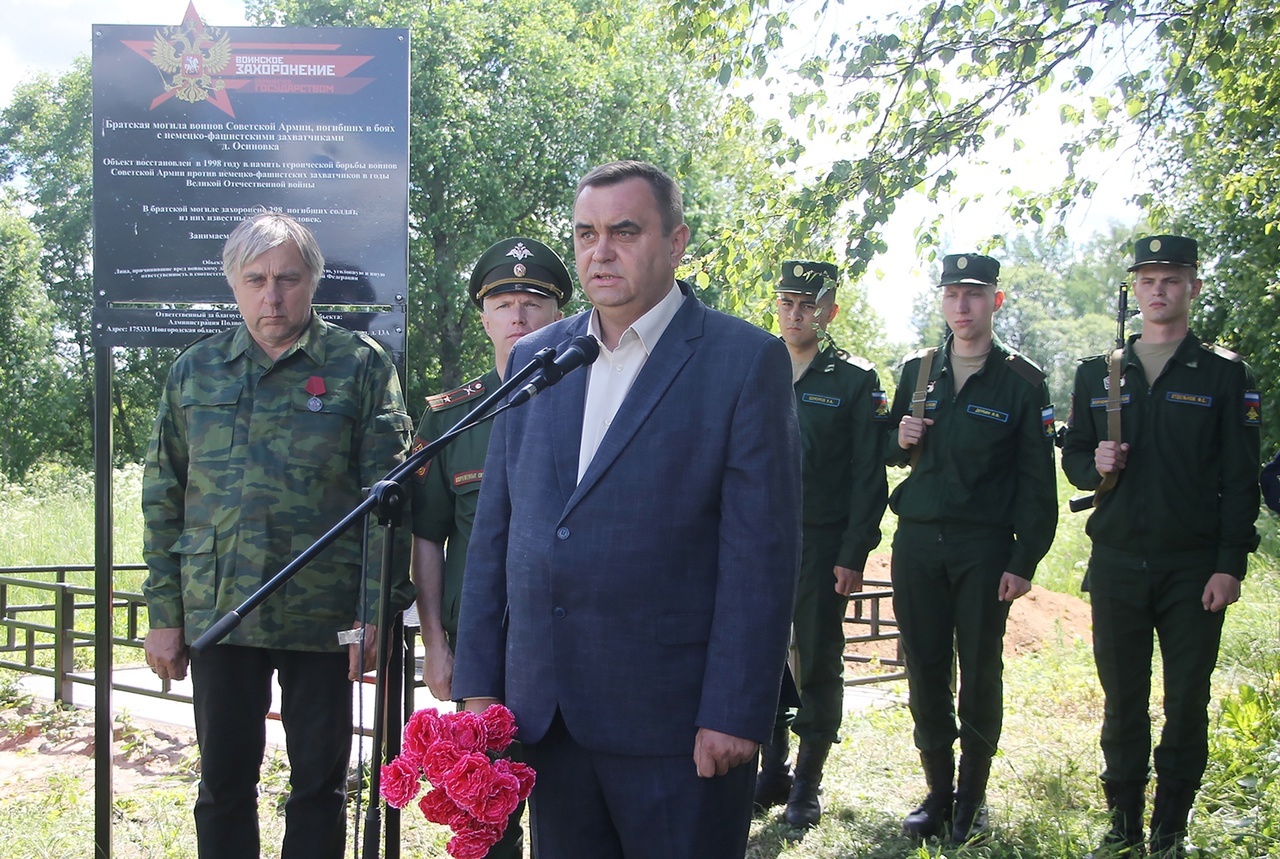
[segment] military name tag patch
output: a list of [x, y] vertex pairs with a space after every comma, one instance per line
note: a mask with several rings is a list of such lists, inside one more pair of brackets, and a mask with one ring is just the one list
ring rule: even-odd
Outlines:
[[1009, 414], [1005, 412], [990, 408], [972, 404], [967, 407], [966, 411], [970, 414], [978, 417], [1005, 423], [1009, 422]]
[[1246, 391], [1244, 394], [1244, 421], [1245, 425], [1256, 426], [1260, 425], [1260, 392], [1256, 391]]
[[1051, 404], [1042, 409], [1042, 424], [1045, 436], [1050, 438], [1054, 437], [1055, 431], [1054, 408]]
[[871, 393], [874, 419], [879, 420], [887, 420], [889, 416], [889, 407], [886, 393], [882, 390], [878, 390]]
[[[1104, 408], [1108, 405], [1109, 397], [1099, 397], [1090, 399], [1090, 404], [1091, 408]], [[1126, 393], [1121, 395], [1119, 399], [1121, 404], [1127, 404], [1131, 399], [1131, 395]]]
[[1204, 407], [1212, 406], [1213, 399], [1211, 396], [1185, 393], [1171, 391], [1166, 394], [1166, 400], [1171, 402], [1194, 405]]
[[456, 473], [453, 477], [453, 484], [455, 488], [467, 485], [481, 481], [484, 473], [483, 469], [477, 470], [469, 470]]
[[838, 407], [843, 400], [833, 397], [809, 393], [804, 393], [801, 401], [829, 407]]

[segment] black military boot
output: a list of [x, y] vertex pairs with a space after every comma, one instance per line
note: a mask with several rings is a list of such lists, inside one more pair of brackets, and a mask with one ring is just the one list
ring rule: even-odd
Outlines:
[[775, 725], [770, 742], [761, 747], [761, 763], [754, 789], [753, 804], [753, 812], [758, 815], [763, 813], [773, 806], [781, 805], [787, 801], [792, 785], [792, 777], [788, 763], [790, 732], [789, 725]]
[[1104, 781], [1103, 785], [1111, 820], [1111, 827], [1096, 850], [1086, 855], [1085, 859], [1109, 859], [1121, 857], [1134, 859], [1146, 855], [1143, 834], [1143, 822], [1145, 803], [1145, 781]]
[[1186, 855], [1183, 842], [1187, 827], [1189, 815], [1194, 801], [1197, 785], [1189, 781], [1175, 778], [1158, 778], [1153, 804], [1149, 854], [1156, 859], [1182, 859]]
[[943, 833], [951, 818], [954, 795], [955, 762], [953, 749], [949, 748], [919, 754], [921, 759], [929, 792], [921, 804], [904, 819], [903, 829], [906, 834], [921, 838], [935, 837]]
[[964, 843], [985, 835], [988, 829], [988, 816], [985, 801], [985, 794], [991, 766], [991, 755], [962, 753], [958, 770], [951, 837], [955, 843]]
[[822, 808], [819, 796], [823, 769], [832, 744], [828, 741], [808, 741], [802, 739], [799, 745], [793, 783], [786, 803], [785, 820], [790, 826], [809, 828], [817, 824], [821, 818]]

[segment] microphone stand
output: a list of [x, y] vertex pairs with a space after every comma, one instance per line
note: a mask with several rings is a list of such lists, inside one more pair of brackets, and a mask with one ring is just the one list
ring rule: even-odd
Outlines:
[[[385, 529], [383, 549], [383, 572], [377, 614], [378, 658], [375, 676], [375, 701], [378, 709], [374, 724], [370, 769], [369, 805], [362, 857], [377, 859], [380, 813], [378, 807], [384, 726], [391, 708], [385, 697], [389, 686], [383, 676], [398, 662], [389, 654], [391, 637], [385, 619], [390, 613], [391, 590], [387, 573], [392, 569], [395, 527], [401, 516], [407, 496], [404, 485], [410, 475], [428, 462], [459, 435], [493, 415], [486, 414], [494, 405], [538, 371], [546, 372], [556, 357], [556, 348], [548, 347], [537, 352], [529, 363], [514, 373], [447, 432], [410, 455], [371, 488], [365, 498], [336, 524], [234, 609], [222, 617], [190, 646], [197, 656], [218, 643], [239, 626], [245, 616], [251, 613], [333, 543], [353, 525], [375, 509]], [[394, 845], [386, 844], [389, 859], [399, 859], [399, 841]], [[398, 752], [399, 736], [387, 741], [389, 757], [393, 745]], [[363, 642], [363, 629], [356, 640]]]

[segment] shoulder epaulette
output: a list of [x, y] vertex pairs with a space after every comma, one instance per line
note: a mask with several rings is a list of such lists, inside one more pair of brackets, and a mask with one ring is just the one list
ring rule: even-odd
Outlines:
[[913, 360], [922, 359], [926, 353], [937, 350], [939, 347], [924, 347], [907, 354], [902, 360], [901, 364], [905, 364]]
[[1044, 382], [1046, 375], [1036, 364], [1020, 354], [1015, 353], [1009, 355], [1006, 359], [1007, 366], [1033, 386], [1038, 386]]
[[839, 356], [847, 363], [865, 371], [873, 371], [875, 367], [874, 363], [863, 357], [847, 353], [842, 351]]
[[1243, 356], [1216, 344], [1212, 343], [1203, 343], [1202, 346], [1207, 350], [1222, 358], [1238, 363], [1243, 361]]
[[451, 407], [485, 393], [486, 389], [481, 379], [478, 378], [460, 387], [450, 391], [426, 397], [426, 404], [431, 411], [440, 411]]

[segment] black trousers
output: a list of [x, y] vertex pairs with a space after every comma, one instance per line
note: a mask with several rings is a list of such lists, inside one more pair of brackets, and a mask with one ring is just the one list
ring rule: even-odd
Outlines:
[[201, 755], [201, 777], [194, 811], [200, 859], [258, 859], [260, 846], [257, 801], [259, 774], [265, 749], [265, 720], [271, 704], [271, 675], [276, 672], [282, 695], [281, 714], [290, 766], [290, 793], [285, 805], [285, 832], [281, 859], [341, 859], [344, 852], [346, 781], [352, 738], [352, 695], [347, 652], [307, 652], [218, 645], [191, 660], [196, 731]]
[[1158, 638], [1164, 670], [1164, 726], [1153, 756], [1157, 777], [1181, 779], [1198, 785], [1207, 763], [1210, 681], [1216, 662], [1225, 612], [1209, 612], [1202, 606], [1202, 594], [1212, 572], [1202, 566], [1136, 566], [1103, 561], [1096, 556], [1090, 558], [1089, 575], [1095, 662], [1105, 697], [1101, 744], [1106, 766], [1104, 781], [1146, 781], [1152, 756], [1152, 735], [1149, 709], [1154, 641]]
[[[996, 752], [1002, 728], [1003, 706], [1003, 640], [1010, 604], [998, 599], [998, 586], [1011, 554], [1012, 540], [1008, 534], [978, 531], [968, 525], [926, 524], [900, 521], [893, 543], [892, 572], [895, 617], [899, 625], [908, 674], [909, 706], [915, 725], [914, 738], [917, 748], [928, 753], [952, 747], [958, 736], [962, 752], [989, 757]], [[958, 656], [959, 670], [958, 694], [952, 692], [953, 667]]]

